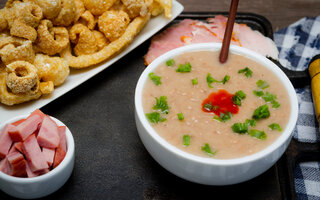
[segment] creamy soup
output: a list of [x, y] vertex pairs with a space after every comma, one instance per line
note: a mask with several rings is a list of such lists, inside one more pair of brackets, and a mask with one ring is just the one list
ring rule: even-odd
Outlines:
[[230, 54], [228, 60], [225, 64], [220, 64], [218, 58], [220, 52], [202, 51], [185, 53], [169, 60], [156, 68], [149, 76], [143, 90], [143, 106], [146, 116], [157, 133], [173, 145], [189, 153], [204, 157], [210, 157], [218, 159], [226, 159], [237, 158], [253, 154], [265, 148], [276, 140], [282, 133], [288, 123], [290, 112], [290, 104], [287, 92], [278, 78], [269, 70], [257, 63], [240, 55]]

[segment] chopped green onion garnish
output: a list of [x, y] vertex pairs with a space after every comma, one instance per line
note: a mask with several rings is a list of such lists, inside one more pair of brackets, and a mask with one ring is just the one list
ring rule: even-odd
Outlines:
[[214, 151], [212, 152], [210, 147], [208, 143], [205, 144], [205, 145], [201, 147], [202, 151], [204, 151], [207, 155], [211, 157], [212, 156], [214, 156], [217, 152], [218, 151]]
[[198, 83], [198, 78], [194, 78], [196, 79], [192, 79], [192, 85], [197, 85]]
[[220, 116], [216, 116], [216, 115], [213, 117], [214, 119], [221, 122], [225, 122], [231, 119], [232, 115], [230, 112], [226, 111], [227, 112], [223, 113], [221, 111]]
[[209, 103], [205, 104], [204, 107], [205, 110], [210, 111], [213, 109], [213, 106], [210, 101]]
[[167, 101], [167, 97], [165, 96], [160, 96], [160, 98], [157, 98], [156, 96], [156, 103], [153, 107], [154, 110], [160, 110], [161, 112], [162, 113], [167, 114], [169, 113], [169, 109]]
[[268, 105], [266, 104], [264, 105], [263, 105], [257, 108], [254, 112], [252, 116], [253, 119], [258, 120], [262, 119], [267, 118], [270, 116], [270, 111], [269, 113]]
[[152, 72], [153, 73], [149, 73], [149, 75], [148, 75], [150, 79], [154, 82], [155, 85], [160, 85], [161, 83], [161, 77], [156, 75]]
[[238, 90], [232, 98], [232, 102], [237, 105], [240, 106], [241, 106], [241, 100], [245, 99], [246, 98], [246, 94], [241, 90], [239, 90], [239, 92]]
[[253, 120], [248, 119], [247, 118], [245, 122], [248, 126], [255, 127], [256, 125], [256, 120], [252, 119]]
[[177, 72], [185, 73], [186, 72], [191, 72], [191, 67], [192, 67], [190, 63], [188, 61], [188, 63], [184, 65], [182, 64], [179, 65], [176, 71]]
[[260, 80], [259, 79], [256, 83], [256, 84], [260, 89], [264, 89], [269, 87], [269, 85], [266, 81]]
[[265, 140], [267, 137], [266, 133], [263, 131], [261, 131], [253, 129], [251, 130], [247, 133], [253, 137], [263, 140]]
[[259, 91], [255, 90], [254, 89], [253, 94], [259, 97], [263, 96], [264, 94], [264, 92], [263, 91]]
[[221, 82], [223, 84], [224, 84], [228, 81], [230, 80], [230, 76], [229, 75], [225, 75], [225, 76]]
[[185, 146], [189, 146], [190, 144], [190, 139], [191, 139], [189, 135], [184, 135], [183, 138], [183, 143]]
[[229, 79], [230, 81], [230, 77], [229, 75], [225, 75], [225, 76], [222, 81], [219, 81], [213, 78], [210, 73], [208, 73], [206, 78], [208, 85], [209, 88], [214, 88], [210, 85], [215, 82], [218, 83], [220, 83], [225, 84]]
[[175, 64], [175, 61], [172, 59], [170, 59], [166, 61], [166, 65], [169, 66], [171, 66]]
[[240, 73], [244, 73], [246, 77], [252, 77], [252, 73], [254, 73], [247, 67], [243, 69], [241, 69], [237, 72], [240, 74]]
[[271, 130], [277, 130], [281, 132], [282, 130], [282, 129], [279, 124], [275, 123], [273, 123], [268, 126]]
[[155, 112], [150, 112], [152, 113], [147, 113], [145, 114], [147, 118], [149, 121], [149, 122], [154, 123], [162, 122], [166, 121], [166, 118], [164, 118], [159, 114], [161, 113]]
[[270, 102], [275, 100], [276, 99], [277, 99], [276, 95], [272, 94], [268, 92], [266, 92], [262, 97], [266, 102]]
[[236, 123], [234, 124], [233, 124], [231, 128], [232, 128], [232, 130], [236, 133], [244, 134], [244, 133], [248, 132], [248, 125], [245, 123]]
[[177, 115], [179, 120], [184, 120], [184, 118], [183, 113], [178, 113]]
[[280, 105], [278, 102], [274, 100], [274, 101], [271, 102], [273, 108], [277, 108], [281, 106]]

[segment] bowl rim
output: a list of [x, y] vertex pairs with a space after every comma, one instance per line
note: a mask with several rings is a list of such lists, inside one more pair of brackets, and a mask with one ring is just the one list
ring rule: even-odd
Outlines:
[[[9, 182], [18, 182], [22, 184], [24, 184], [36, 182], [40, 182], [44, 180], [50, 179], [56, 175], [58, 173], [62, 171], [69, 165], [72, 160], [75, 151], [75, 147], [73, 135], [72, 134], [68, 127], [62, 122], [54, 117], [47, 115], [56, 122], [58, 126], [66, 126], [66, 133], [67, 147], [67, 151], [65, 156], [61, 163], [55, 168], [47, 173], [36, 177], [30, 177], [32, 178], [26, 177], [16, 177], [6, 174], [1, 171], [0, 172], [0, 179], [3, 179]], [[27, 114], [25, 115], [20, 115], [10, 119], [0, 124], [0, 130], [2, 130], [6, 124], [12, 123], [21, 119], [26, 118], [31, 114]]]
[[251, 50], [241, 47], [233, 45], [230, 45], [230, 53], [241, 55], [254, 61], [264, 66], [280, 79], [288, 93], [291, 105], [291, 111], [287, 126], [282, 132], [282, 133], [273, 143], [262, 150], [254, 154], [238, 158], [228, 159], [218, 159], [202, 157], [188, 153], [176, 147], [168, 142], [157, 133], [146, 118], [143, 110], [142, 99], [142, 92], [149, 73], [167, 60], [172, 58], [185, 52], [200, 51], [202, 50], [217, 51], [221, 50], [221, 43], [203, 43], [199, 44], [193, 44], [177, 48], [162, 55], [157, 58], [149, 65], [146, 68], [142, 73], [137, 83], [135, 93], [135, 106], [136, 116], [146, 130], [147, 134], [153, 138], [158, 144], [171, 153], [179, 157], [195, 162], [210, 165], [230, 166], [252, 162], [262, 159], [269, 155], [286, 143], [286, 141], [291, 139], [298, 116], [298, 99], [296, 93], [292, 84], [288, 78], [284, 73], [277, 65], [267, 58]]

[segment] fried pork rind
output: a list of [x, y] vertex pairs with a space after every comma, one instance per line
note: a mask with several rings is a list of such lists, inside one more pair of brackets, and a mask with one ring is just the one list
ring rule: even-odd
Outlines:
[[59, 57], [51, 57], [47, 55], [39, 54], [37, 54], [34, 63], [35, 66], [38, 70], [38, 76], [40, 80], [45, 82], [52, 81], [54, 85], [54, 86], [58, 86], [62, 84], [66, 79], [69, 74], [70, 71], [68, 63], [63, 59]]
[[40, 88], [39, 88], [42, 94], [48, 94], [52, 93], [54, 89], [54, 85], [52, 81], [49, 81], [45, 82], [40, 82]]
[[70, 40], [71, 42], [76, 44], [73, 50], [74, 50], [74, 52], [77, 56], [81, 55], [85, 55], [94, 53], [98, 50], [98, 46], [96, 45], [96, 41], [94, 35], [94, 34], [89, 28], [82, 24], [76, 24], [70, 29], [69, 34]]
[[83, 0], [85, 7], [88, 10], [94, 15], [96, 15], [98, 16], [102, 14], [110, 8], [116, 1], [117, 0]]
[[29, 40], [33, 42], [36, 40], [37, 36], [37, 31], [32, 27], [28, 25], [27, 25], [19, 20], [15, 20], [10, 30], [10, 34], [13, 36], [21, 37]]
[[62, 26], [69, 26], [74, 20], [76, 16], [76, 8], [74, 0], [61, 0], [61, 3], [62, 7], [58, 15], [55, 17], [51, 19], [53, 24], [55, 25]]
[[44, 17], [48, 19], [52, 19], [56, 17], [57, 17], [60, 12], [62, 8], [61, 4], [61, 0], [23, 0], [25, 1], [32, 2], [38, 5], [42, 9], [43, 15]]
[[86, 26], [91, 30], [93, 30], [95, 28], [96, 22], [95, 18], [94, 17], [91, 13], [91, 12], [87, 10], [87, 11], [84, 12], [81, 16], [79, 20], [79, 23], [81, 23]]
[[77, 22], [82, 14], [86, 11], [86, 10], [84, 6], [84, 4], [82, 0], [74, 0], [75, 5], [76, 9], [75, 14], [74, 22]]
[[104, 34], [99, 31], [93, 30], [93, 32], [96, 42], [96, 44], [98, 48], [98, 50], [100, 50], [104, 47], [109, 44], [109, 42], [105, 36], [104, 35]]
[[118, 11], [110, 10], [112, 11], [107, 11], [102, 14], [99, 18], [98, 21], [98, 25], [99, 29], [110, 41], [114, 41], [122, 35], [126, 29], [130, 21], [129, 17], [127, 13], [123, 11]]
[[16, 61], [12, 63], [8, 65], [7, 64], [6, 71], [7, 75], [6, 76], [6, 83], [8, 88], [15, 94], [23, 93], [27, 93], [31, 91], [33, 87], [37, 84], [38, 79], [37, 70], [33, 65], [27, 62], [23, 61]]
[[28, 92], [26, 93], [22, 93], [16, 94], [12, 93], [8, 87], [7, 88], [6, 82], [5, 73], [1, 74], [0, 75], [0, 102], [6, 105], [11, 105], [18, 104], [29, 101], [35, 99], [37, 99], [42, 95], [40, 90], [39, 89], [40, 82], [38, 80], [36, 85]]
[[6, 9], [1, 9], [0, 12], [0, 31], [1, 31], [5, 30], [8, 26], [7, 19], [6, 21], [4, 10]]
[[20, 60], [21, 61], [27, 61], [31, 63], [33, 63], [35, 56], [34, 49], [33, 51], [32, 43], [30, 40], [26, 40], [19, 38], [8, 36], [2, 36], [4, 37], [0, 37], [0, 54], [2, 62], [7, 65], [11, 63], [12, 62]]
[[131, 43], [134, 38], [141, 30], [147, 22], [149, 20], [150, 16], [148, 15], [144, 17], [137, 17], [130, 23], [125, 31], [120, 38], [112, 42], [99, 51], [93, 54], [87, 55], [83, 55], [76, 57], [72, 55], [72, 53], [70, 45], [60, 53], [61, 57], [62, 57], [68, 61], [70, 67], [76, 68], [78, 69], [88, 67], [99, 63], [113, 56], [123, 49], [125, 47]]
[[37, 33], [38, 31], [38, 36], [36, 42], [36, 46], [38, 50], [44, 53], [49, 55], [53, 55], [58, 53], [62, 51], [69, 43], [69, 37], [67, 29], [63, 27], [53, 27], [53, 24], [48, 20], [42, 20], [39, 25], [38, 28]]
[[150, 6], [148, 2], [145, 2], [145, 0], [121, 0], [123, 4], [126, 8], [126, 10], [130, 18], [131, 19], [132, 19], [138, 16], [144, 16], [148, 15], [149, 11], [148, 12], [148, 7]]
[[14, 1], [11, 6], [10, 8], [5, 8], [3, 12], [4, 16], [8, 23], [10, 28], [12, 28], [11, 27], [15, 20], [19, 20], [20, 22], [25, 24], [34, 28], [38, 26], [40, 21], [43, 17], [43, 14], [41, 8], [37, 5], [32, 3], [26, 2]]

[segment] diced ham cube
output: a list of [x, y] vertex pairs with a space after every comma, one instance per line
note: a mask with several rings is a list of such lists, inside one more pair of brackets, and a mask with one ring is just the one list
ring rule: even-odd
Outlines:
[[49, 167], [44, 156], [41, 151], [40, 147], [34, 134], [33, 134], [27, 138], [23, 143], [22, 145], [22, 149], [24, 153], [29, 164], [30, 168], [32, 171], [33, 172], [45, 169]]
[[41, 118], [43, 120], [45, 116], [48, 116], [41, 111], [42, 110], [37, 109], [31, 113], [28, 117], [29, 118], [34, 115], [39, 115]]
[[47, 169], [44, 169], [36, 172], [32, 172], [32, 169], [31, 171], [30, 166], [28, 162], [27, 161], [26, 168], [28, 178], [30, 178], [38, 176], [49, 172], [51, 170]]
[[12, 141], [8, 133], [9, 130], [14, 127], [13, 125], [9, 124], [7, 124], [0, 133], [0, 159], [1, 159], [5, 158], [8, 153], [9, 150], [12, 144]]
[[6, 174], [10, 175], [12, 174], [12, 170], [7, 158], [5, 158], [1, 160], [0, 163], [0, 171], [1, 171]]
[[12, 123], [12, 125], [17, 126], [26, 120], [27, 119], [21, 119], [17, 121]]
[[55, 149], [44, 148], [43, 147], [42, 152], [44, 155], [49, 166], [50, 168], [52, 164], [54, 159], [55, 153]]
[[27, 176], [26, 167], [26, 162], [22, 154], [17, 151], [9, 154], [8, 153], [7, 159], [11, 166], [12, 172], [12, 176], [22, 177], [26, 177]]
[[9, 130], [9, 134], [12, 140], [16, 142], [24, 141], [24, 140], [38, 129], [38, 126], [42, 121], [41, 117], [38, 115], [34, 115], [29, 118], [28, 118], [17, 126], [16, 125], [16, 129], [12, 130], [13, 129]]
[[60, 145], [56, 150], [53, 164], [53, 168], [55, 168], [61, 163], [64, 158], [66, 154], [66, 152]]
[[56, 123], [48, 116], [45, 116], [42, 123], [39, 133], [37, 137], [38, 142], [41, 147], [51, 148], [54, 149], [58, 147], [60, 142], [60, 139], [58, 131], [58, 127]]
[[14, 146], [16, 149], [17, 150], [21, 153], [23, 153], [22, 146], [22, 142], [17, 142], [13, 144], [15, 145]]
[[67, 147], [66, 134], [66, 126], [59, 126], [58, 128], [60, 139], [60, 146], [66, 151], [67, 151]]

